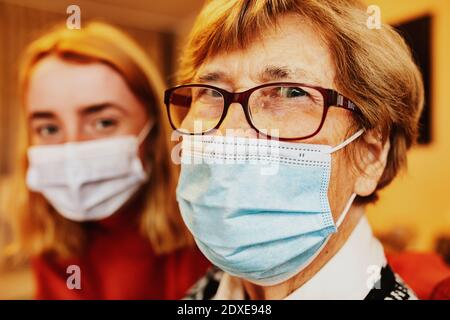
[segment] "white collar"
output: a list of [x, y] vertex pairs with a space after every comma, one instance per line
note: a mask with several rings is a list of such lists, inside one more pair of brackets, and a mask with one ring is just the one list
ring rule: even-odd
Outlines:
[[[373, 236], [371, 228], [366, 217], [364, 215], [360, 220], [350, 236], [338, 252], [309, 280], [303, 285], [284, 299], [289, 300], [326, 300], [331, 299], [354, 300], [361, 300], [365, 298], [371, 289], [373, 285], [379, 278], [381, 268], [386, 265], [386, 260], [382, 246], [377, 239]], [[224, 272], [214, 299], [227, 299], [240, 300], [244, 298], [244, 289], [241, 280]]]

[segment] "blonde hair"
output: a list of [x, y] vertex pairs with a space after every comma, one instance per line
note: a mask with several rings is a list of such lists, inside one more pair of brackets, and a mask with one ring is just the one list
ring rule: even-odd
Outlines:
[[[336, 74], [334, 81], [337, 89], [352, 100], [361, 108], [363, 115], [358, 121], [365, 129], [374, 129], [380, 136], [384, 143], [389, 138], [391, 146], [386, 167], [378, 184], [377, 191], [391, 182], [401, 168], [406, 165], [406, 152], [416, 140], [418, 129], [418, 121], [423, 105], [424, 95], [421, 74], [414, 62], [409, 49], [402, 37], [388, 25], [383, 24], [381, 29], [368, 29], [366, 9], [360, 1], [354, 0], [214, 0], [207, 3], [197, 18], [181, 57], [178, 78], [179, 83], [188, 83], [193, 80], [199, 67], [208, 59], [218, 54], [247, 48], [262, 33], [269, 28], [276, 28], [278, 18], [287, 14], [296, 14], [313, 27], [328, 46], [332, 57]], [[371, 202], [377, 199], [376, 190], [372, 195], [359, 199], [360, 202]], [[355, 153], [354, 146], [349, 146], [349, 152]]]
[[[61, 25], [30, 44], [26, 51], [20, 67], [20, 85], [23, 104], [28, 81], [35, 65], [42, 59], [50, 55], [80, 63], [100, 62], [106, 64], [121, 74], [131, 90], [147, 109], [149, 114], [157, 120], [146, 142], [149, 157], [153, 168], [149, 181], [143, 188], [145, 198], [140, 216], [140, 226], [144, 236], [149, 240], [156, 253], [168, 253], [174, 250], [194, 243], [181, 218], [175, 198], [175, 189], [178, 176], [177, 168], [170, 159], [170, 132], [161, 97], [165, 86], [155, 66], [140, 47], [128, 36], [112, 26], [98, 22], [91, 22], [80, 30], [70, 30]], [[29, 138], [27, 126], [23, 115], [18, 135], [20, 167], [14, 180], [16, 188], [14, 204], [18, 205], [12, 214], [17, 237], [13, 248], [31, 255], [52, 252], [64, 257], [82, 253], [86, 241], [83, 225], [63, 218], [52, 208], [42, 195], [28, 191], [25, 184], [25, 177], [27, 166], [26, 151], [29, 146]]]

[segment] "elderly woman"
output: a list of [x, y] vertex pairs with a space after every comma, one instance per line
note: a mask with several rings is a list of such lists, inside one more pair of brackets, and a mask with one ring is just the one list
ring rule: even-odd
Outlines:
[[369, 30], [364, 6], [355, 0], [264, 0], [258, 1], [216, 0], [208, 2], [198, 18], [183, 54], [178, 86], [166, 91], [165, 100], [172, 126], [183, 135], [180, 179], [177, 194], [183, 218], [204, 255], [216, 266], [192, 290], [189, 297], [199, 299], [412, 299], [416, 296], [388, 266], [381, 244], [374, 238], [364, 212], [366, 205], [375, 201], [379, 190], [391, 182], [406, 161], [406, 152], [415, 141], [419, 116], [423, 102], [423, 87], [420, 74], [403, 39], [388, 26]]

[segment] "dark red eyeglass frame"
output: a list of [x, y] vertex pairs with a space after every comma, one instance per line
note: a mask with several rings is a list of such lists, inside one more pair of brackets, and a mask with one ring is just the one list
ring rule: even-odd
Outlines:
[[[267, 137], [282, 140], [303, 140], [315, 136], [323, 127], [329, 107], [337, 107], [346, 109], [361, 116], [362, 112], [356, 104], [349, 99], [333, 89], [328, 89], [303, 83], [285, 82], [275, 82], [273, 83], [267, 83], [247, 90], [242, 92], [233, 93], [223, 89], [211, 85], [203, 84], [187, 84], [174, 87], [167, 89], [164, 93], [164, 102], [166, 106], [170, 124], [174, 130], [187, 135], [204, 135], [219, 128], [226, 116], [230, 105], [233, 103], [239, 103], [242, 107], [247, 121], [251, 127], [259, 133]], [[288, 138], [274, 137], [257, 129], [253, 123], [251, 117], [249, 110], [248, 101], [251, 94], [255, 91], [264, 87], [277, 86], [299, 86], [314, 89], [320, 92], [323, 98], [324, 103], [322, 116], [320, 124], [317, 130], [308, 136]], [[212, 89], [218, 92], [223, 96], [224, 102], [224, 108], [220, 119], [215, 127], [201, 133], [189, 133], [180, 131], [173, 123], [170, 110], [170, 103], [173, 98], [179, 99], [177, 105], [191, 105], [191, 98], [187, 99], [181, 96], [173, 97], [172, 94], [175, 90], [186, 87], [198, 87]]]

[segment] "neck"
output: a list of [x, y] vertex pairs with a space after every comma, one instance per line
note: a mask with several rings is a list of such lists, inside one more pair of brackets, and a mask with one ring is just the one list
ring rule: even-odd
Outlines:
[[293, 277], [279, 284], [271, 286], [263, 286], [257, 285], [243, 279], [243, 286], [251, 300], [277, 300], [285, 298], [294, 291], [299, 288], [316, 274], [340, 249], [345, 243], [364, 213], [364, 206], [360, 205], [354, 204], [350, 209], [345, 220], [339, 228], [337, 233], [333, 234], [323, 249], [315, 259], [308, 266]]

